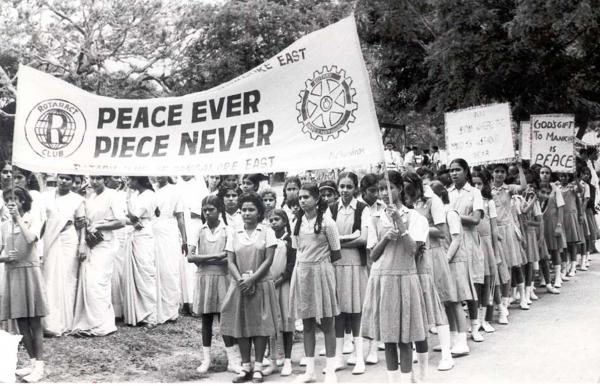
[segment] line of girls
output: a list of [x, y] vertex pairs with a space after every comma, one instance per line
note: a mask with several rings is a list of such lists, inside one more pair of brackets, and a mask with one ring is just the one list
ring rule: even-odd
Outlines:
[[[199, 265], [196, 312], [203, 314], [204, 361], [198, 371], [207, 371], [210, 365], [210, 340], [214, 315], [221, 312], [221, 333], [229, 350], [237, 339], [242, 356], [242, 367], [233, 382], [260, 381], [282, 364], [281, 376], [291, 375], [291, 350], [295, 318], [303, 321], [306, 371], [296, 379], [300, 382], [315, 382], [315, 330], [320, 327], [325, 337], [325, 382], [335, 382], [335, 372], [348, 364], [354, 365], [353, 374], [365, 373], [365, 363], [377, 363], [377, 342], [383, 343], [389, 382], [425, 380], [429, 361], [427, 339], [431, 331], [438, 333], [441, 354], [437, 370], [450, 370], [454, 365], [453, 358], [469, 354], [467, 332], [475, 342], [485, 341], [482, 332], [494, 333], [494, 305], [498, 307], [497, 323], [508, 324], [509, 306], [516, 299], [520, 308], [526, 311], [537, 297], [533, 285], [534, 271], [540, 270], [540, 283], [549, 293], [558, 294], [561, 284], [575, 274], [577, 266], [585, 271], [589, 263], [589, 249], [598, 235], [591, 205], [590, 170], [582, 166], [577, 179], [561, 174], [557, 182], [552, 182], [549, 168], [514, 166], [516, 173], [503, 163], [472, 171], [464, 160], [456, 159], [434, 179], [427, 169], [414, 173], [389, 172], [390, 196], [384, 178], [366, 174], [359, 184], [355, 173], [342, 173], [338, 182], [304, 183], [294, 176], [285, 182], [282, 209], [276, 208], [276, 193], [265, 188], [260, 195], [230, 188], [204, 202], [206, 221], [198, 245], [199, 254], [189, 258]], [[344, 330], [352, 333], [354, 346], [350, 357], [343, 361]], [[276, 338], [283, 339], [284, 361], [278, 360]], [[270, 338], [272, 362], [262, 363]], [[370, 342], [364, 361], [363, 338]], [[413, 345], [419, 365], [413, 370]], [[251, 345], [255, 348], [255, 363], [251, 364]], [[225, 222], [238, 224], [226, 231]], [[462, 303], [467, 305], [468, 313], [463, 312]], [[233, 278], [228, 286], [227, 273]]]

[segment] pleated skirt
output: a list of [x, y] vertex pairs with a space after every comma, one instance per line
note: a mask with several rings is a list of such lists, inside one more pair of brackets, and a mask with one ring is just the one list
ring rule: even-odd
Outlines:
[[590, 234], [590, 238], [593, 242], [599, 238], [600, 234], [595, 218], [595, 216], [592, 210], [592, 209], [586, 209], [585, 211], [586, 217], [589, 228]]
[[214, 313], [220, 313], [228, 290], [230, 280], [228, 275], [213, 273], [199, 272], [196, 273], [196, 286], [194, 291], [193, 306], [193, 312], [198, 315]]
[[336, 291], [339, 309], [341, 313], [358, 313], [362, 312], [365, 291], [368, 278], [367, 267], [358, 265], [333, 265], [336, 283]]
[[527, 263], [531, 263], [536, 262], [540, 260], [538, 240], [535, 228], [528, 228], [525, 233], [526, 245], [527, 249], [526, 253]]
[[456, 287], [456, 293], [454, 295], [458, 301], [477, 300], [476, 292], [470, 272], [470, 265], [468, 261], [457, 261], [459, 262], [450, 261], [449, 265]]
[[565, 212], [563, 215], [563, 227], [567, 243], [578, 243], [582, 241], [585, 237], [583, 233], [583, 230], [578, 218], [577, 213], [573, 212]]
[[7, 320], [19, 318], [36, 317], [42, 317], [47, 315], [47, 304], [46, 291], [40, 266], [31, 266], [29, 267], [7, 267], [5, 273], [5, 279], [0, 307], [0, 320]]
[[417, 274], [402, 275], [398, 274], [385, 274], [372, 270], [367, 285], [361, 323], [361, 332], [364, 337], [387, 343], [396, 343], [401, 342], [406, 343], [420, 341], [427, 339], [429, 323], [423, 292]]
[[330, 262], [326, 261], [315, 263], [309, 263], [297, 262], [293, 272], [290, 284], [290, 300], [289, 307], [291, 320], [315, 318], [319, 321], [324, 317], [335, 317], [340, 313], [336, 293], [336, 280], [333, 266]]
[[445, 250], [443, 247], [433, 247], [427, 251], [431, 256], [432, 272], [433, 280], [439, 297], [441, 302], [457, 302], [458, 300], [455, 296], [457, 292], [456, 289], [456, 285], [451, 273]]
[[274, 285], [272, 280], [264, 280], [255, 284], [255, 292], [251, 295], [243, 294], [236, 283], [232, 281], [230, 284], [221, 309], [220, 326], [220, 331], [222, 335], [231, 336], [235, 338], [246, 338], [259, 336], [266, 337], [275, 335], [278, 330], [278, 322], [280, 318], [278, 301]]
[[429, 327], [435, 326], [446, 325], [448, 324], [448, 320], [444, 308], [437, 291], [432, 276], [428, 274], [418, 274], [419, 279], [423, 293], [423, 296], [425, 304]]
[[499, 243], [501, 244], [504, 255], [504, 261], [509, 269], [514, 266], [518, 266], [522, 264], [522, 256], [518, 239], [512, 225], [503, 224], [503, 225], [498, 224], [498, 227], [497, 227], [500, 238]]

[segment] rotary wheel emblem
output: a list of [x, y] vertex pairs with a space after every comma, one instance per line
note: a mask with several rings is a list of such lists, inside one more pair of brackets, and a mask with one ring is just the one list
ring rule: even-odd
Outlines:
[[308, 79], [305, 83], [305, 89], [299, 93], [299, 101], [296, 106], [298, 113], [297, 121], [302, 125], [302, 131], [309, 134], [313, 140], [321, 139], [325, 141], [331, 138], [338, 138], [340, 133], [349, 131], [349, 124], [355, 121], [354, 113], [358, 107], [355, 101], [356, 90], [351, 87], [352, 79], [346, 76], [346, 72], [342, 69], [338, 70], [337, 66], [323, 66], [322, 71], [314, 71], [312, 79]]

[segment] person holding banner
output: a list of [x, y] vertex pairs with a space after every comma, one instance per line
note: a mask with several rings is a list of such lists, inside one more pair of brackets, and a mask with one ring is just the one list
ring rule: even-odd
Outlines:
[[48, 314], [43, 320], [45, 333], [54, 336], [59, 336], [70, 331], [72, 327], [79, 266], [79, 258], [85, 256], [85, 243], [81, 228], [85, 221], [85, 213], [84, 198], [71, 191], [74, 176], [67, 174], [59, 174], [57, 190], [43, 193], [47, 215], [45, 230], [42, 239], [44, 244], [43, 273], [48, 295]]
[[127, 224], [132, 226], [134, 230], [125, 242], [125, 252], [122, 275], [123, 311], [123, 317], [125, 324], [135, 326], [139, 324], [144, 324], [150, 328], [157, 325], [157, 276], [155, 252], [155, 241], [152, 226], [156, 218], [157, 207], [154, 190], [148, 177], [130, 177], [128, 182], [129, 188], [139, 193], [128, 200]]
[[104, 336], [116, 332], [115, 318], [111, 294], [111, 289], [113, 270], [113, 264], [118, 247], [114, 238], [113, 231], [125, 226], [126, 216], [124, 204], [116, 192], [105, 185], [109, 176], [90, 176], [90, 183], [93, 190], [91, 195], [86, 201], [86, 209], [87, 225], [86, 234], [87, 250], [85, 259], [81, 262], [79, 276], [72, 333], [76, 335], [91, 336]]
[[[410, 383], [412, 377], [412, 342], [416, 344], [418, 352], [427, 352], [428, 319], [424, 297], [417, 271], [416, 260], [422, 252], [420, 246], [426, 244], [429, 228], [426, 219], [416, 211], [403, 205], [401, 197], [405, 184], [400, 173], [393, 171], [388, 171], [391, 197], [388, 192], [388, 185], [385, 179], [381, 179], [379, 186], [380, 195], [388, 205], [384, 212], [374, 213], [371, 218], [372, 223], [369, 228], [368, 247], [371, 251], [371, 257], [374, 261], [366, 290], [361, 327], [363, 337], [384, 342], [387, 373], [389, 383], [397, 383], [399, 375], [400, 383]], [[420, 366], [421, 372], [413, 377], [421, 380], [426, 375], [422, 372], [427, 366]], [[398, 372], [398, 349], [400, 353], [400, 372]]]
[[185, 258], [181, 255], [187, 255], [187, 237], [184, 216], [184, 203], [181, 193], [173, 184], [170, 177], [162, 176], [156, 178], [159, 187], [155, 197], [159, 215], [153, 226], [155, 245], [158, 293], [157, 300], [157, 323], [161, 324], [170, 321], [175, 321], [179, 315], [179, 307], [181, 299], [180, 268], [180, 259]]
[[[315, 336], [317, 323], [319, 321], [325, 337], [326, 357], [326, 371], [325, 382], [336, 382], [337, 378], [335, 374], [336, 364], [336, 339], [334, 327], [334, 318], [340, 313], [337, 300], [335, 275], [332, 263], [341, 258], [339, 233], [336, 224], [329, 216], [324, 216], [328, 204], [320, 197], [318, 186], [312, 182], [301, 185], [298, 196], [300, 208], [293, 232], [292, 245], [296, 252], [296, 266], [292, 275], [290, 286], [290, 318], [303, 320], [304, 342], [306, 369], [305, 373], [298, 377], [297, 381], [303, 383], [315, 382]], [[286, 194], [288, 198], [291, 192], [288, 190]]]
[[[242, 194], [239, 199], [244, 225], [234, 230], [232, 236], [228, 238], [225, 248], [231, 281], [221, 309], [221, 334], [234, 337], [238, 343], [242, 359], [242, 371], [233, 379], [233, 383], [241, 383], [251, 380], [255, 383], [263, 382], [263, 360], [268, 338], [278, 332], [279, 318], [279, 307], [273, 279], [269, 271], [273, 261], [277, 240], [272, 229], [261, 224], [264, 214], [264, 206], [258, 194], [252, 192]], [[255, 350], [255, 358], [254, 369], [251, 365], [251, 354], [252, 344]]]
[[[520, 185], [512, 184], [508, 186], [505, 182], [508, 172], [508, 168], [506, 164], [496, 164], [493, 168], [493, 176], [492, 193], [497, 211], [497, 221], [499, 234], [507, 265], [511, 271], [511, 282], [516, 285], [520, 298], [520, 308], [527, 311], [530, 307], [527, 303], [525, 292], [525, 280], [522, 266], [524, 262], [522, 258], [521, 247], [519, 240], [520, 227], [513, 216], [513, 203], [512, 196], [519, 194], [527, 189], [527, 182], [520, 162], [518, 165]], [[503, 301], [501, 313], [507, 315], [508, 310], [510, 286], [503, 286]]]

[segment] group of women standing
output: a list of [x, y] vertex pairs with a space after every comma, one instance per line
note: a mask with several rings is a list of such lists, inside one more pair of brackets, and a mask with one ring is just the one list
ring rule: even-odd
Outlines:
[[[261, 185], [260, 175], [230, 176], [208, 179], [208, 192], [198, 204], [188, 202], [168, 177], [156, 177], [156, 186], [146, 177], [129, 177], [126, 189], [116, 190], [119, 179], [103, 176], [90, 176], [91, 193], [85, 198], [73, 191], [74, 175], [58, 175], [58, 189], [37, 196], [25, 185], [12, 189], [3, 184], [4, 202], [2, 236], [7, 274], [0, 308], [2, 320], [15, 319], [24, 335], [32, 363], [18, 373], [36, 382], [43, 374], [41, 334], [101, 336], [116, 332], [115, 317], [122, 316], [125, 324], [153, 326], [177, 319], [185, 303], [201, 318], [203, 359], [197, 371], [209, 372], [214, 321], [218, 319], [234, 384], [249, 381], [258, 383], [281, 367], [281, 376], [292, 375], [291, 355], [294, 331], [302, 321], [305, 371], [296, 380], [303, 383], [315, 382], [316, 331], [324, 332], [325, 382], [337, 382], [336, 372], [350, 365], [354, 374], [362, 374], [378, 360], [377, 347], [383, 347], [389, 382], [426, 380], [430, 351], [442, 351], [437, 367], [441, 372], [454, 368], [454, 358], [469, 354], [468, 333], [474, 342], [484, 342], [484, 333], [494, 333], [493, 323], [508, 324], [509, 306], [514, 301], [526, 311], [537, 298], [533, 282], [538, 270], [541, 285], [552, 295], [579, 270], [587, 270], [590, 251], [598, 235], [593, 206], [595, 192], [590, 169], [581, 164], [575, 175], [560, 174], [557, 179], [547, 167], [498, 164], [471, 169], [463, 159], [457, 159], [435, 174], [426, 169], [401, 173], [392, 169], [383, 176], [368, 174], [359, 179], [354, 172], [341, 173], [337, 181], [302, 182], [296, 177], [287, 178], [281, 204], [274, 190]], [[430, 349], [428, 342], [432, 334], [438, 334], [440, 345]], [[17, 270], [32, 277], [24, 284], [16, 280]], [[196, 275], [192, 283], [187, 275], [189, 264], [195, 265]], [[350, 347], [344, 342], [347, 334], [352, 337]], [[14, 295], [18, 289], [27, 295]]]

